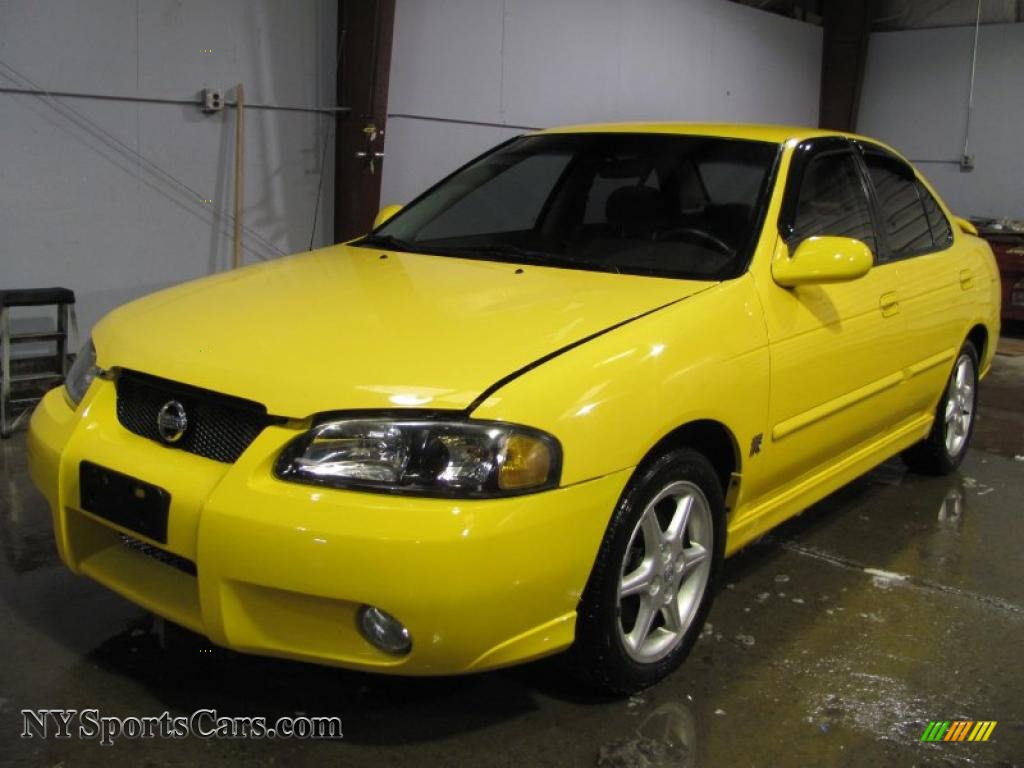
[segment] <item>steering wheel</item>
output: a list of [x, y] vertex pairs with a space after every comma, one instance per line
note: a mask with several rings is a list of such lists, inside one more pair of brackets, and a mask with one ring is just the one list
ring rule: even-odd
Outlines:
[[662, 241], [678, 238], [687, 238], [699, 241], [713, 246], [722, 253], [726, 255], [733, 255], [734, 250], [730, 245], [720, 238], [713, 234], [705, 230], [693, 227], [674, 227], [658, 233], [657, 240]]

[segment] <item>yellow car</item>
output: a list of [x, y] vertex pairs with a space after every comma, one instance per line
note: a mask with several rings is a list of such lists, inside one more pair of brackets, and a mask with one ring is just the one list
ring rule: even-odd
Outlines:
[[988, 371], [998, 335], [999, 283], [991, 251], [898, 153], [869, 139], [811, 129], [725, 125], [644, 124], [573, 127], [524, 135], [469, 163], [401, 210], [386, 208], [372, 233], [356, 241], [190, 282], [125, 305], [101, 320], [61, 389], [50, 392], [33, 415], [29, 438], [31, 476], [49, 502], [62, 561], [139, 605], [239, 651], [408, 675], [474, 673], [571, 649], [575, 667], [592, 683], [623, 693], [650, 685], [678, 667], [708, 614], [722, 558], [880, 462], [901, 451], [911, 468], [942, 474], [958, 466], [971, 439], [979, 378]]

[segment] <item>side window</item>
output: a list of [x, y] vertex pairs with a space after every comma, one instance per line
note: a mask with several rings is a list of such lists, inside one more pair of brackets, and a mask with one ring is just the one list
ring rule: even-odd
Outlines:
[[812, 159], [804, 172], [797, 195], [792, 234], [795, 242], [813, 236], [837, 236], [854, 238], [863, 241], [873, 253], [877, 253], [874, 233], [866, 195], [854, 154], [848, 150], [822, 154]]
[[895, 158], [873, 153], [866, 153], [865, 160], [871, 180], [876, 192], [889, 247], [894, 257], [900, 257], [932, 250], [933, 242], [929, 219], [923, 202], [919, 194], [919, 185], [911, 169]]
[[931, 231], [935, 249], [940, 250], [953, 243], [953, 234], [951, 226], [935, 199], [927, 189], [921, 183], [917, 182], [918, 193], [922, 200], [924, 206]]

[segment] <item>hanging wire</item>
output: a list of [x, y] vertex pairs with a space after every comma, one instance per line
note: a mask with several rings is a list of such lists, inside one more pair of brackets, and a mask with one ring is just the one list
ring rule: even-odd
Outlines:
[[966, 117], [965, 132], [961, 164], [966, 167], [970, 163], [969, 148], [972, 116], [974, 104], [976, 70], [980, 25], [982, 12], [982, 0], [977, 0], [977, 8], [973, 43], [969, 94]]
[[[32, 80], [11, 65], [0, 59], [0, 68], [8, 73], [0, 71], [0, 75], [19, 85], [26, 84], [46, 95], [51, 101], [51, 106], [73, 123], [114, 149], [128, 155], [151, 174], [190, 197], [192, 203], [205, 197], [196, 190], [135, 150], [112, 133]], [[200, 212], [205, 216], [212, 216], [215, 224], [225, 236], [230, 234], [230, 228], [225, 227], [224, 222], [233, 226], [234, 216], [217, 210], [196, 207], [193, 211]], [[282, 256], [287, 254], [272, 242], [250, 228], [243, 226], [245, 232], [276, 256]], [[268, 256], [250, 248], [246, 248], [254, 255], [262, 260], [267, 260]]]
[[[4, 93], [106, 101], [175, 105], [203, 106], [203, 99], [195, 98], [149, 97], [75, 91], [51, 91], [35, 88], [0, 87], [0, 93]], [[245, 110], [258, 110], [333, 114], [350, 111], [345, 107], [316, 107], [245, 102]], [[224, 106], [229, 107], [237, 106], [237, 102], [225, 99]]]

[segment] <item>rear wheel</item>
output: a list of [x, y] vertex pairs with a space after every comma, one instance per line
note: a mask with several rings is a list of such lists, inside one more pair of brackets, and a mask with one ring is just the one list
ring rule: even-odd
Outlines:
[[973, 433], [977, 403], [978, 377], [978, 354], [971, 342], [966, 342], [960, 351], [936, 411], [936, 417], [929, 435], [923, 440], [902, 453], [903, 460], [912, 470], [928, 474], [939, 475], [949, 474], [957, 468], [966, 454]]
[[715, 470], [705, 456], [686, 448], [663, 455], [629, 484], [615, 511], [578, 610], [576, 642], [573, 649], [576, 671], [586, 682], [611, 691], [626, 693], [642, 689], [664, 678], [681, 663], [700, 632], [711, 603], [715, 580], [724, 551], [723, 495]]

